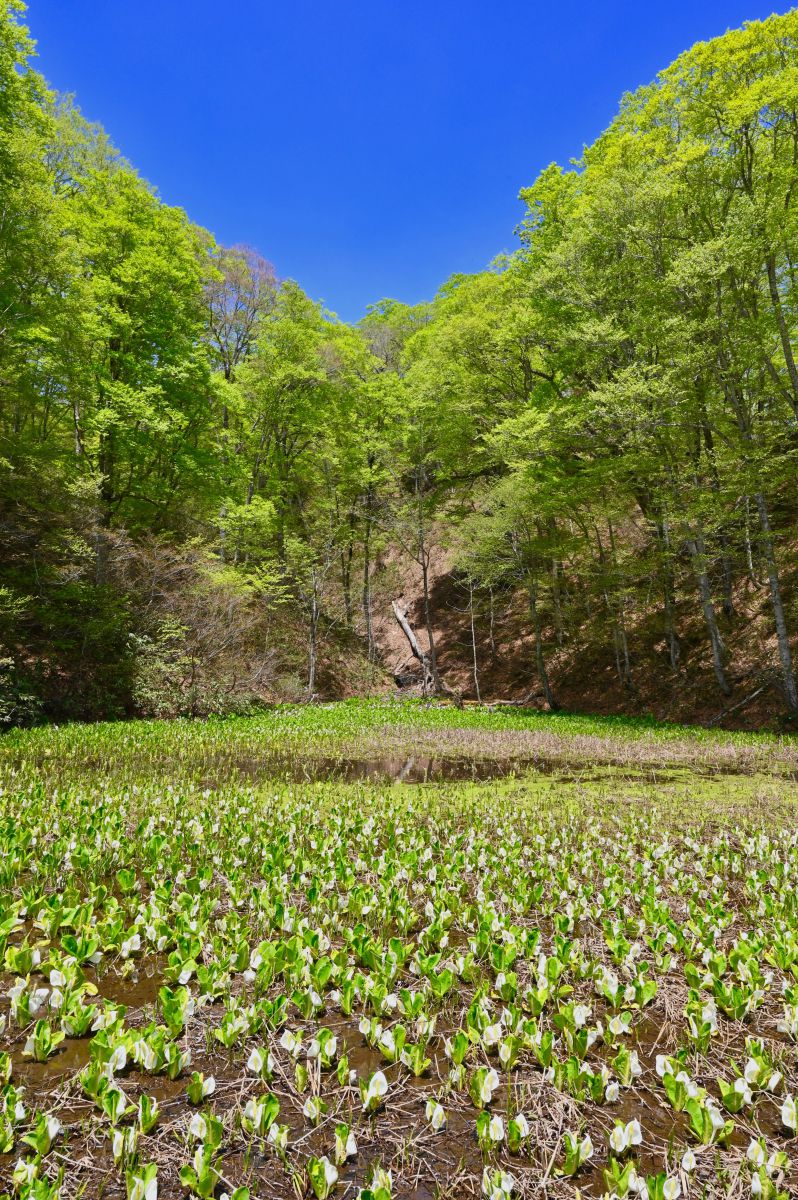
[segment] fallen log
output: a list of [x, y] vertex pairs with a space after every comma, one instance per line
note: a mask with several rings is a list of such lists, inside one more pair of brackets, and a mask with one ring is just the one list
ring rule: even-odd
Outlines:
[[444, 683], [440, 676], [436, 679], [429, 657], [420, 644], [409, 622], [406, 609], [398, 601], [392, 600], [392, 608], [395, 618], [408, 642], [412, 654], [421, 665], [423, 673], [422, 686], [425, 696], [429, 690], [434, 694], [443, 694], [451, 698], [456, 705], [462, 706], [462, 697]]

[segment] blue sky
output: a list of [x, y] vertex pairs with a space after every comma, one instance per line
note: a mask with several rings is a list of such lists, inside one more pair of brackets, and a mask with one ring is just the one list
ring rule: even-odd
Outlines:
[[170, 203], [178, 204], [225, 243], [249, 242], [274, 262], [280, 276], [296, 278], [309, 293], [348, 320], [358, 319], [369, 303], [388, 295], [411, 303], [430, 297], [452, 272], [481, 270], [499, 252], [514, 248], [514, 227], [523, 213], [517, 195], [549, 161], [573, 158], [609, 123], [622, 93], [648, 81], [684, 48], [774, 10], [763, 0], [567, 0], [545, 5], [515, 0], [327, 0], [227, 0], [29, 0], [28, 23], [39, 44], [39, 67], [57, 89], [75, 92], [85, 116], [101, 122], [119, 147]]

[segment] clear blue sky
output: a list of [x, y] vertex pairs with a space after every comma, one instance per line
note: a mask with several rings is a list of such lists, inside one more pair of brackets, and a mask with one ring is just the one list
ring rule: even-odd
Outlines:
[[85, 115], [102, 123], [118, 146], [170, 203], [178, 204], [225, 243], [249, 242], [345, 320], [357, 319], [368, 304], [389, 295], [412, 303], [432, 296], [449, 274], [484, 268], [496, 253], [514, 248], [513, 230], [523, 211], [516, 194], [550, 161], [571, 159], [609, 123], [622, 93], [650, 80], [684, 48], [773, 11], [773, 0], [562, 0], [543, 4], [522, 0], [226, 0], [29, 0], [28, 23], [39, 44], [39, 67], [57, 89], [75, 92]]

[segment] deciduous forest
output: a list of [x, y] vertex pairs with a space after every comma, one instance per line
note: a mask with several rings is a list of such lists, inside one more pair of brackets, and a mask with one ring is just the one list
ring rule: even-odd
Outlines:
[[[0, 721], [242, 712], [265, 699], [353, 695], [393, 686], [380, 633], [390, 627], [410, 655], [407, 682], [427, 692], [486, 698], [499, 689], [556, 709], [563, 661], [569, 660], [568, 706], [580, 708], [579, 664], [600, 664], [623, 712], [646, 711], [645, 680], [651, 676], [723, 713], [767, 691], [779, 720], [796, 715], [798, 362], [798, 11], [749, 25], [686, 51], [648, 86], [624, 97], [613, 122], [576, 164], [548, 166], [526, 189], [516, 251], [477, 275], [455, 275], [424, 305], [380, 300], [356, 326], [342, 322], [270, 266], [267, 247], [223, 246], [180, 209], [167, 205], [70, 96], [55, 94], [33, 67], [22, 3], [1, 0], [0, 31]], [[445, 646], [441, 595], [447, 587], [458, 635]], [[405, 620], [421, 655], [416, 663], [393, 612]], [[503, 655], [516, 673], [489, 675]]]

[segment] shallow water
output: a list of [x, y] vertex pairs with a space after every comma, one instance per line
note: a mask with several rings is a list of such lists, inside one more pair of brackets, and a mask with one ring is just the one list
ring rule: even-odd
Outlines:
[[[447, 782], [480, 782], [538, 774], [560, 778], [565, 781], [598, 782], [610, 777], [622, 779], [626, 782], [657, 783], [677, 782], [685, 777], [685, 768], [632, 770], [609, 764], [604, 770], [592, 763], [589, 768], [570, 768], [562, 763], [539, 758], [509, 757], [485, 757], [475, 758], [421, 755], [362, 757], [314, 757], [286, 754], [272, 754], [261, 757], [247, 757], [225, 762], [223, 779], [211, 774], [202, 782], [213, 787], [229, 781], [231, 769], [242, 778], [256, 783], [273, 779], [294, 782], [318, 782], [322, 781], [412, 784], [437, 784]], [[688, 773], [712, 780], [722, 780], [728, 772], [697, 771], [693, 768]]]

